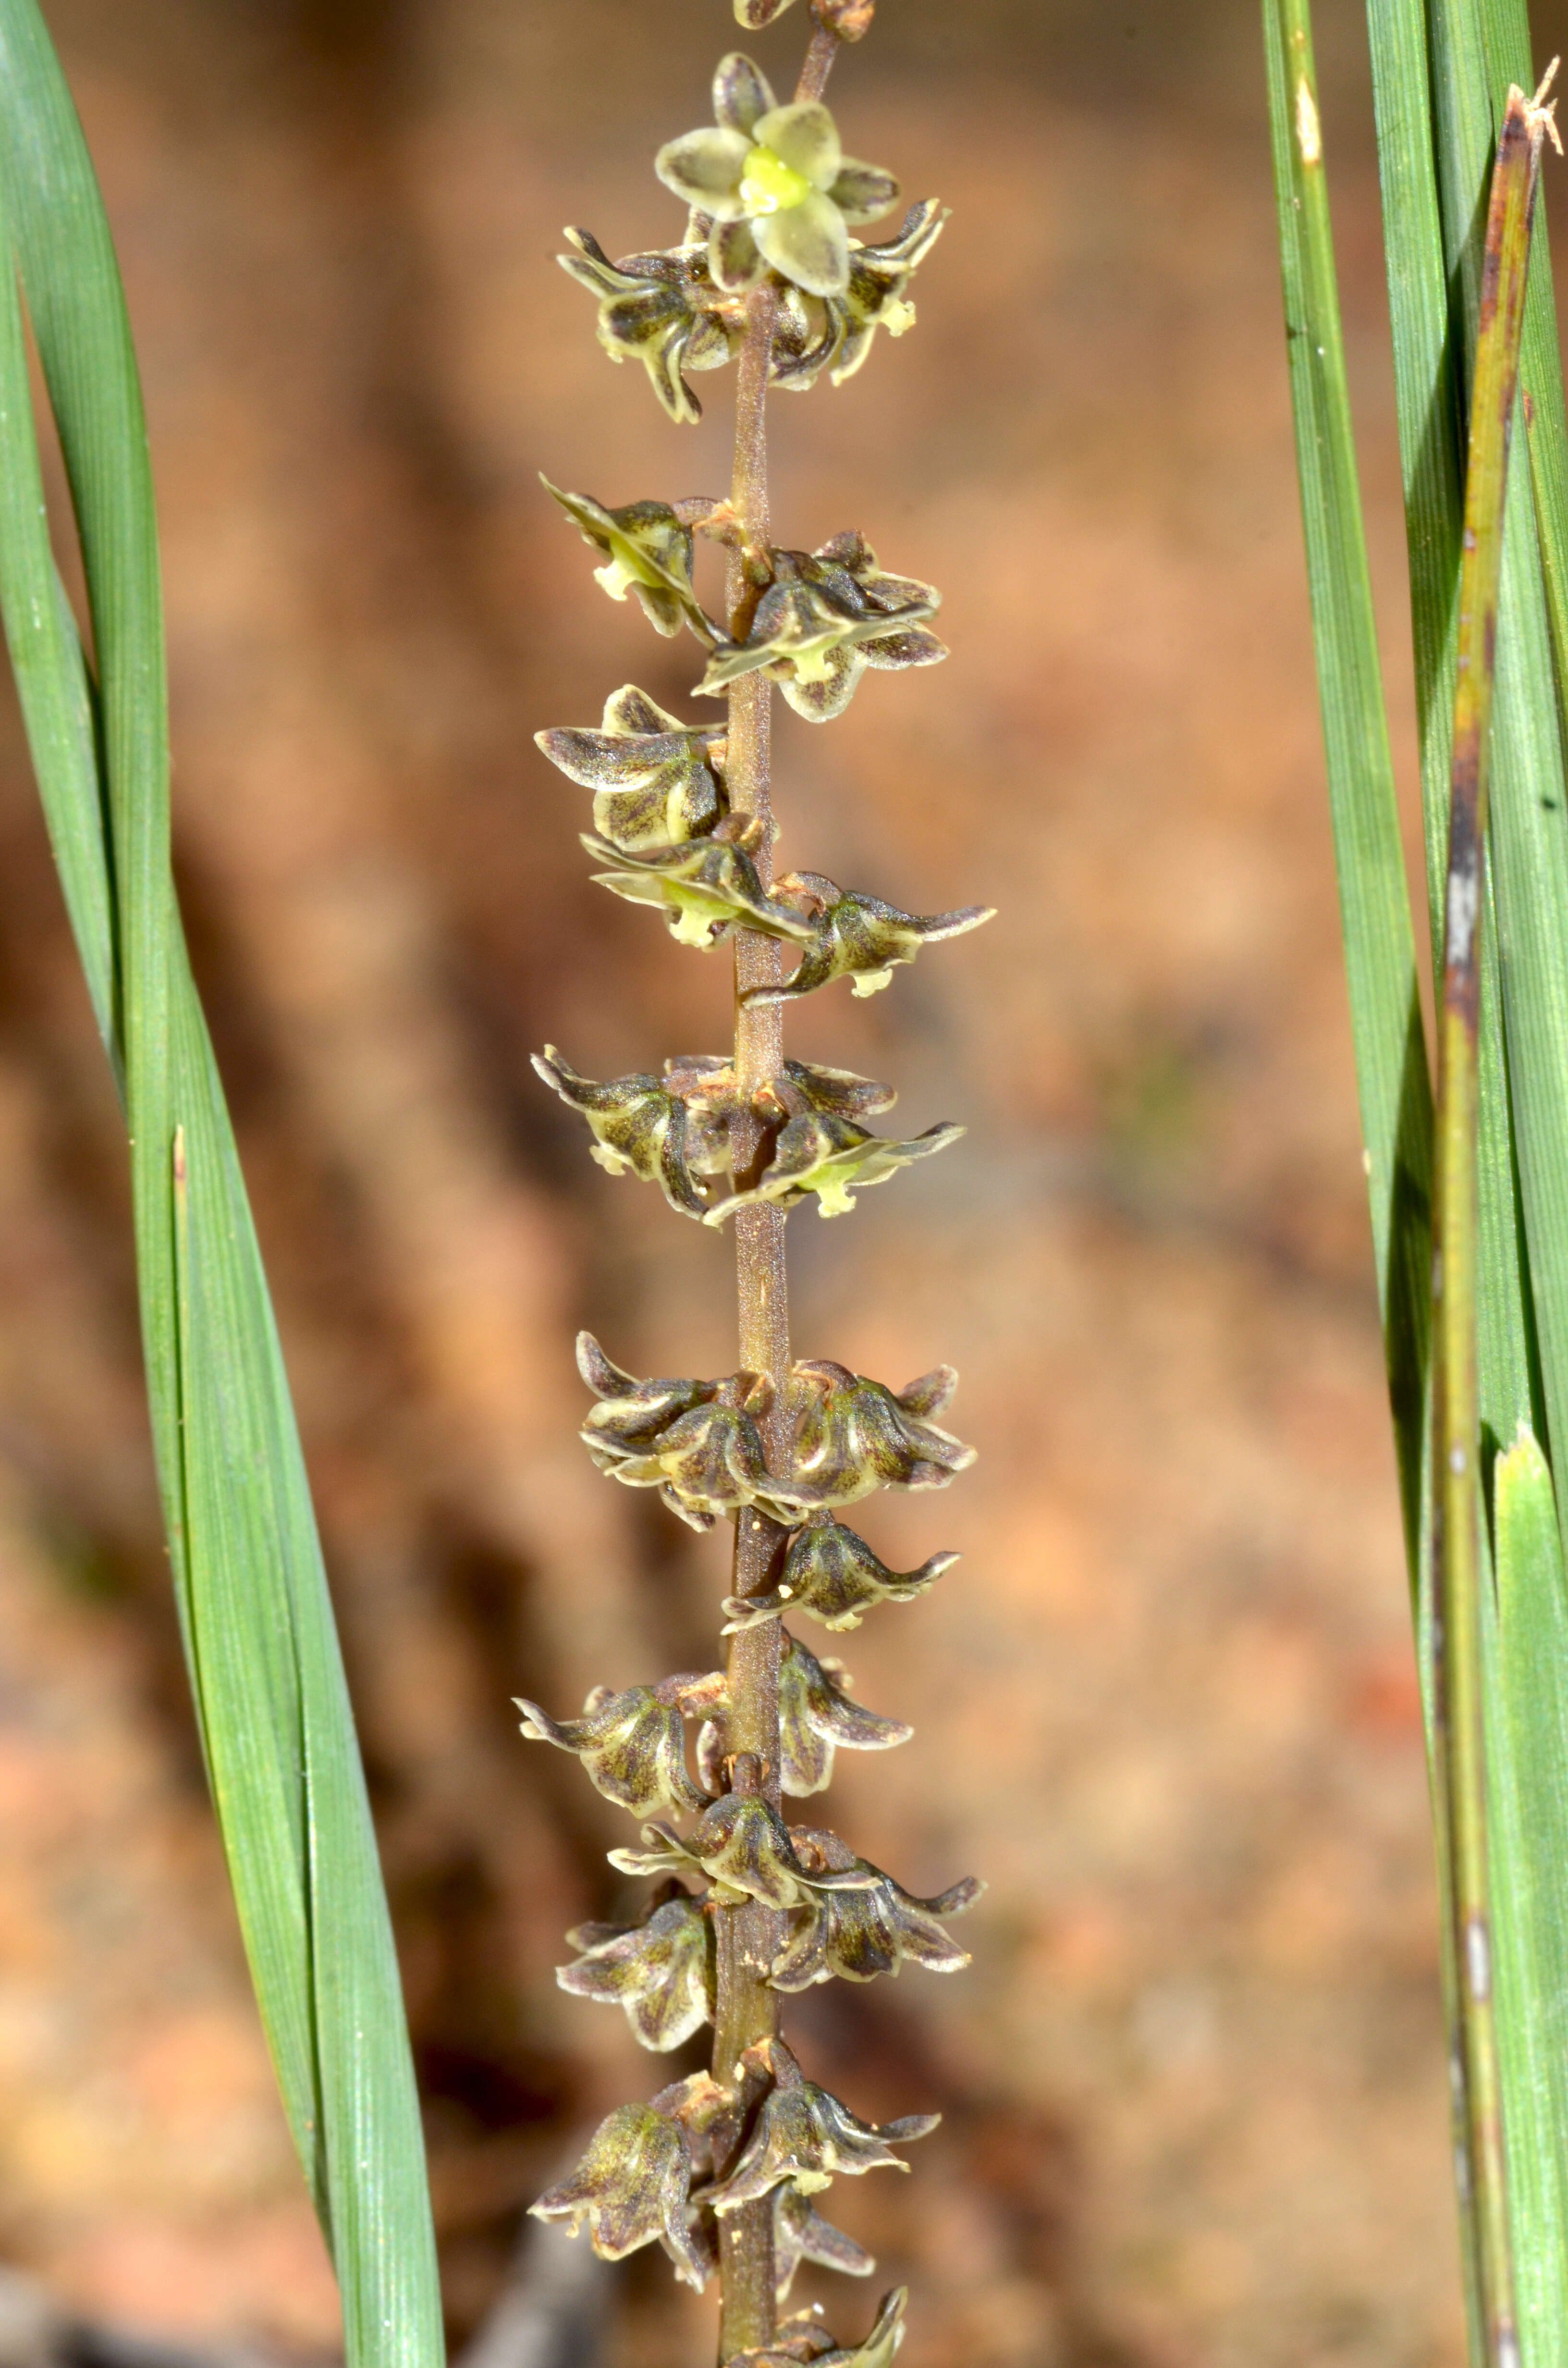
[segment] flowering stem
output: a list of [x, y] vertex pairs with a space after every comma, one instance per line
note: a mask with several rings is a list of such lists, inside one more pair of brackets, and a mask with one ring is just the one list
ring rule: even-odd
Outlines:
[[[769, 536], [766, 408], [778, 302], [777, 286], [770, 276], [750, 293], [738, 370], [732, 502], [738, 541], [730, 554], [726, 591], [727, 624], [732, 640], [745, 638], [764, 580]], [[784, 1471], [789, 1431], [783, 1412], [790, 1348], [784, 1211], [766, 1202], [737, 1211], [734, 1222], [740, 1365], [772, 1381], [775, 1404], [762, 1429], [770, 1465]], [[766, 1978], [785, 1936], [783, 1917], [756, 1901], [716, 1909], [717, 1972], [713, 2076], [722, 2086], [736, 2083], [743, 2052], [779, 2029], [779, 1994]], [[757, 1792], [781, 1808], [778, 1679], [783, 1638], [775, 1619], [736, 1633], [729, 1649], [727, 1741], [735, 1792]], [[722, 2302], [720, 2360], [772, 2342], [777, 2326], [772, 2199], [765, 2198], [719, 2218]], [[726, 780], [732, 810], [763, 825], [755, 858], [765, 888], [773, 880], [770, 771], [771, 681], [760, 668], [729, 687]], [[782, 1005], [744, 1008], [746, 991], [782, 981], [783, 948], [776, 938], [743, 929], [735, 937], [735, 1076], [743, 1102], [783, 1075]], [[742, 1598], [767, 1591], [789, 1532], [753, 1507], [736, 1517], [733, 1592]], [[812, 34], [796, 98], [819, 98], [841, 41], [820, 23]], [[733, 2113], [712, 2132], [715, 2170], [722, 2174], [738, 2147], [754, 2098], [742, 2083]], [[736, 1190], [753, 1187], [765, 1151], [760, 1127], [733, 1148]]]

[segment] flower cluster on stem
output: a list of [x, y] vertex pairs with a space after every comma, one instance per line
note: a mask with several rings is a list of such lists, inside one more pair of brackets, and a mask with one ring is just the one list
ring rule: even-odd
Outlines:
[[[886, 1750], [910, 1739], [908, 1725], [859, 1705], [841, 1664], [811, 1651], [784, 1619], [847, 1631], [879, 1604], [917, 1600], [957, 1558], [940, 1551], [912, 1573], [892, 1572], [839, 1514], [879, 1489], [942, 1489], [975, 1453], [941, 1424], [958, 1377], [942, 1366], [897, 1390], [827, 1359], [791, 1356], [785, 1252], [788, 1212], [811, 1198], [825, 1218], [963, 1133], [946, 1121], [905, 1136], [871, 1128], [896, 1098], [878, 1081], [785, 1057], [785, 1007], [843, 978], [861, 996], [887, 987], [895, 968], [991, 917], [978, 905], [923, 916], [810, 871], [776, 871], [769, 767], [772, 690], [811, 723], [841, 714], [869, 669], [902, 670], [940, 661], [935, 587], [885, 569], [858, 528], [807, 552], [774, 541], [767, 486], [767, 395], [858, 370], [880, 327], [899, 336], [915, 320], [908, 285], [946, 219], [934, 199], [916, 204], [881, 245], [857, 235], [899, 202], [893, 176], [846, 154], [823, 95], [836, 51], [869, 28], [875, 0], [809, 0], [810, 44], [794, 96], [783, 103], [750, 56], [729, 53], [713, 76], [713, 121], [664, 144], [656, 176], [690, 210], [679, 244], [612, 261], [585, 229], [570, 230], [562, 266], [597, 299], [597, 335], [613, 359], [636, 359], [673, 420], [700, 416], [687, 374], [737, 365], [734, 471], [727, 496], [623, 502], [548, 486], [599, 561], [597, 581], [668, 637], [691, 632], [704, 653], [694, 696], [725, 701], [723, 722], [682, 720], [631, 684], [611, 692], [599, 724], [542, 731], [542, 752], [594, 798], [585, 845], [603, 886], [661, 913], [677, 943], [734, 953], [733, 1046], [606, 1082], [582, 1076], [553, 1045], [535, 1059], [541, 1079], [587, 1123], [592, 1155], [608, 1172], [657, 1184], [674, 1211], [733, 1231], [739, 1326], [737, 1371], [717, 1378], [637, 1377], [583, 1335], [578, 1363], [592, 1397], [581, 1436], [597, 1468], [700, 1530], [733, 1524], [733, 1590], [722, 1605], [726, 1667], [591, 1694], [575, 1719], [522, 1702], [524, 1736], [574, 1755], [599, 1793], [643, 1822], [610, 1863], [656, 1885], [630, 1921], [576, 1927], [562, 1987], [622, 2010], [641, 2044], [665, 2054], [712, 2024], [710, 2067], [608, 2116], [574, 2171], [532, 2208], [586, 2234], [607, 2259], [657, 2242], [692, 2286], [720, 2278], [722, 2368], [888, 2368], [903, 2333], [904, 2292], [889, 2293], [863, 2340], [841, 2346], [815, 2316], [779, 2317], [802, 2260], [863, 2277], [875, 2264], [813, 2202], [836, 2178], [907, 2166], [900, 2149], [936, 2125], [920, 2112], [877, 2126], [806, 2076], [780, 2034], [781, 2001], [821, 1982], [896, 1976], [904, 1962], [948, 1973], [969, 1962], [949, 1924], [979, 1896], [973, 1878], [921, 1898], [825, 1827], [789, 1821], [784, 1804], [826, 1789], [837, 1749]], [[695, 588], [699, 535], [725, 552], [726, 598], [710, 615]], [[735, 0], [742, 25], [766, 27], [791, 0]]]

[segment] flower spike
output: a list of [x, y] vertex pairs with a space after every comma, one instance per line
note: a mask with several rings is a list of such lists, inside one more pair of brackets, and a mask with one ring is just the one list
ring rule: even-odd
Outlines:
[[711, 223], [708, 250], [709, 269], [719, 289], [740, 292], [771, 270], [818, 297], [843, 296], [849, 285], [849, 227], [881, 217], [897, 200], [900, 187], [887, 172], [843, 154], [834, 117], [819, 100], [777, 105], [766, 78], [751, 61], [737, 51], [722, 60], [713, 83], [715, 122], [665, 144], [654, 160], [657, 177]]
[[941, 604], [934, 586], [883, 571], [861, 535], [852, 531], [834, 538], [811, 553], [775, 549], [768, 553], [772, 579], [758, 601], [751, 627], [743, 641], [718, 639], [698, 693], [716, 696], [740, 677], [761, 668], [778, 682], [789, 703], [808, 721], [825, 722], [844, 712], [867, 666], [894, 668], [935, 663], [947, 655], [946, 646], [922, 624]]
[[825, 1789], [830, 1782], [835, 1748], [879, 1750], [892, 1748], [911, 1739], [915, 1730], [909, 1724], [872, 1713], [854, 1702], [845, 1689], [846, 1674], [835, 1660], [820, 1661], [786, 1631], [778, 1683], [782, 1790], [791, 1797], [803, 1798]]
[[701, 2292], [712, 2267], [698, 2246], [689, 2225], [692, 2159], [689, 2129], [703, 2130], [722, 2101], [722, 2093], [708, 2075], [699, 2074], [663, 2091], [649, 2103], [619, 2107], [602, 2122], [574, 2170], [530, 2206], [531, 2216], [570, 2221], [574, 2234], [586, 2225], [595, 2252], [607, 2260], [619, 2260], [656, 2238], [675, 2263], [676, 2278]]
[[560, 1988], [590, 2000], [622, 2007], [634, 2035], [645, 2048], [665, 2053], [686, 2043], [712, 2015], [714, 1992], [713, 1927], [699, 1900], [672, 1885], [671, 1896], [657, 1899], [639, 1925], [629, 1927], [587, 1924], [567, 1934], [568, 1944], [582, 1952], [574, 1964], [556, 1969]]
[[716, 1227], [742, 1206], [772, 1203], [788, 1210], [813, 1192], [818, 1196], [819, 1214], [825, 1219], [847, 1212], [856, 1207], [856, 1190], [888, 1180], [901, 1168], [952, 1144], [966, 1132], [963, 1126], [949, 1122], [932, 1127], [916, 1138], [902, 1141], [881, 1137], [846, 1119], [812, 1112], [790, 1121], [779, 1133], [771, 1161], [754, 1189], [732, 1196], [706, 1212], [703, 1222]]
[[778, 885], [814, 901], [813, 940], [793, 977], [782, 985], [751, 990], [744, 998], [748, 1008], [799, 998], [841, 977], [849, 977], [854, 995], [865, 996], [888, 985], [894, 966], [913, 962], [922, 946], [960, 935], [994, 916], [994, 908], [973, 906], [932, 916], [913, 916], [861, 892], [845, 891], [821, 874], [790, 874]]
[[830, 1360], [802, 1360], [792, 1368], [790, 1385], [796, 1406], [794, 1479], [813, 1490], [820, 1504], [833, 1508], [855, 1502], [881, 1486], [917, 1489], [943, 1487], [975, 1461], [976, 1452], [924, 1418], [944, 1408], [958, 1382], [952, 1368], [939, 1367], [897, 1394]]
[[726, 1635], [787, 1614], [803, 1612], [835, 1633], [858, 1629], [865, 1612], [881, 1601], [907, 1602], [922, 1596], [960, 1556], [953, 1551], [938, 1552], [912, 1574], [892, 1573], [858, 1534], [825, 1513], [812, 1516], [791, 1536], [777, 1588], [769, 1593], [725, 1600]]
[[695, 1812], [706, 1806], [709, 1797], [693, 1783], [687, 1770], [680, 1697], [696, 1679], [676, 1677], [657, 1688], [633, 1687], [617, 1694], [600, 1687], [589, 1695], [581, 1719], [557, 1724], [533, 1702], [519, 1699], [517, 1705], [523, 1713], [521, 1731], [528, 1739], [545, 1741], [579, 1757], [592, 1782], [604, 1797], [642, 1816], [665, 1808], [676, 1814]]
[[600, 730], [559, 728], [537, 734], [536, 742], [550, 761], [574, 781], [594, 791], [594, 831], [619, 854], [636, 854], [679, 845], [710, 833], [729, 810], [723, 776], [724, 730], [685, 726], [630, 683], [608, 699]]
[[822, 2191], [837, 2174], [860, 2176], [877, 2167], [909, 2169], [892, 2149], [929, 2134], [939, 2124], [940, 2114], [906, 2116], [881, 2126], [863, 2123], [829, 2092], [804, 2078], [793, 2055], [780, 2040], [764, 2041], [745, 2053], [772, 2071], [775, 2084], [766, 2098], [751, 2135], [731, 2171], [703, 2192], [702, 2201], [722, 2216], [759, 2199], [786, 2180], [804, 2195]]
[[603, 553], [607, 564], [595, 571], [596, 579], [611, 598], [621, 602], [633, 591], [647, 617], [660, 633], [672, 638], [686, 622], [703, 640], [712, 642], [716, 631], [697, 601], [692, 583], [693, 531], [669, 505], [645, 500], [610, 510], [588, 496], [563, 490], [541, 475], [541, 483], [578, 527], [585, 541]]

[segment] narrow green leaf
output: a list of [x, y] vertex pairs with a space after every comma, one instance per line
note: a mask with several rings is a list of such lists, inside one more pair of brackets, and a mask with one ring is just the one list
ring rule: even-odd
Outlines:
[[1410, 1562], [1415, 1570], [1418, 1544], [1428, 1314], [1432, 1110], [1407, 886], [1383, 699], [1346, 372], [1307, 0], [1264, 0], [1264, 27], [1290, 372], [1312, 609], [1375, 1258]]
[[1493, 1897], [1498, 1956], [1497, 1982], [1520, 2305], [1526, 2368], [1562, 2368], [1568, 2356], [1568, 1601], [1551, 1474], [1533, 1434], [1523, 1429], [1495, 1466], [1495, 1609], [1489, 1589], [1483, 1594], [1488, 1672], [1487, 1742], [1494, 1827]]
[[55, 586], [37, 480], [22, 341], [9, 273], [0, 308], [0, 598], [22, 686], [25, 718], [83, 959], [110, 1046], [122, 1052], [150, 1402], [176, 1589], [204, 1751], [253, 1975], [291, 2125], [338, 2270], [348, 2361], [381, 2368], [433, 2368], [441, 2357], [441, 2322], [421, 2131], [385, 1896], [286, 1377], [231, 1129], [180, 931], [169, 862], [166, 695], [155, 527], [139, 384], [112, 245], [80, 128], [34, 0], [0, 0], [0, 186], [72, 485], [100, 671], [100, 731], [91, 732], [92, 688]]

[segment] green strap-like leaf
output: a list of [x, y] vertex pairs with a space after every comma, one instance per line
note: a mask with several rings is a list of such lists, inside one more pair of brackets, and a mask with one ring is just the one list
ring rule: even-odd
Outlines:
[[1418, 1542], [1429, 1289], [1432, 1100], [1416, 983], [1415, 955], [1378, 653], [1345, 364], [1307, 0], [1264, 0], [1264, 24], [1290, 371], [1312, 609], [1374, 1248], [1410, 1560], [1414, 1571]]
[[76, 507], [98, 672], [98, 712], [48, 552], [18, 312], [10, 270], [0, 273], [0, 594], [46, 813], [98, 1020], [122, 1076], [130, 1133], [145, 1360], [161, 1487], [203, 1748], [254, 1979], [290, 2120], [339, 2275], [348, 2361], [370, 2368], [435, 2368], [442, 2354], [441, 2319], [418, 2110], [387, 1907], [292, 1407], [237, 1156], [180, 928], [170, 871], [166, 693], [155, 522], [138, 377], [108, 223], [73, 104], [34, 0], [0, 0], [0, 188], [6, 219], [1, 249], [17, 259]]

